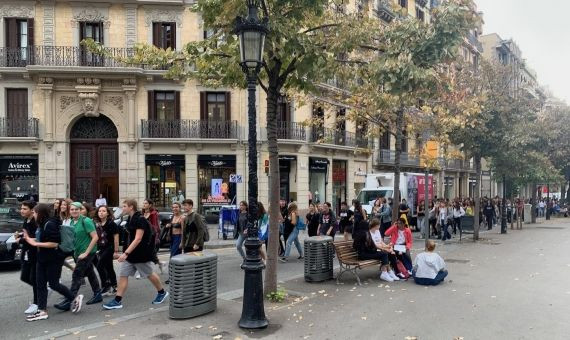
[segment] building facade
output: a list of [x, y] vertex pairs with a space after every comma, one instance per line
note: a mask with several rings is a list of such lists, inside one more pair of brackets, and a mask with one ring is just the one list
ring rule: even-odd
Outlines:
[[[79, 42], [88, 37], [103, 44], [110, 55], [129, 56], [136, 42], [153, 44], [159, 47], [179, 49], [187, 42], [203, 39], [205, 35], [200, 16], [189, 10], [190, 0], [152, 1], [132, 0], [103, 2], [46, 0], [42, 1], [2, 1], [0, 8], [0, 175], [2, 182], [1, 202], [31, 198], [44, 202], [64, 197], [92, 202], [102, 193], [111, 205], [119, 205], [123, 198], [152, 199], [157, 207], [168, 207], [175, 199], [192, 198], [204, 214], [215, 214], [221, 206], [247, 199], [247, 97], [244, 91], [227, 88], [207, 88], [193, 81], [165, 80], [163, 71], [143, 65], [125, 65], [113, 58], [90, 54]], [[284, 98], [279, 107], [279, 127], [281, 199], [298, 201], [302, 209], [312, 202], [331, 201], [335, 205], [355, 197], [371, 167], [369, 155], [365, 150], [369, 142], [356, 137], [354, 124], [344, 120], [344, 110], [325, 108], [317, 102], [301, 106]], [[258, 150], [259, 200], [265, 203], [273, 193], [268, 191], [268, 178], [264, 171], [265, 162], [268, 158], [264, 95], [258, 91], [257, 102], [260, 146]], [[300, 123], [315, 116], [323, 116], [322, 125], [310, 129]]]

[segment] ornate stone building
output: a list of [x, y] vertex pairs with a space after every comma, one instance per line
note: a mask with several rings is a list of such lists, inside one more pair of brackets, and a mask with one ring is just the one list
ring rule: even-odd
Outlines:
[[[112, 58], [93, 55], [79, 45], [82, 39], [91, 38], [102, 43], [113, 56], [128, 56], [137, 41], [179, 49], [187, 42], [202, 39], [205, 33], [199, 15], [189, 10], [190, 0], [149, 1], [131, 0], [101, 2], [52, 0], [24, 1], [3, 0], [0, 4], [0, 176], [2, 183], [1, 201], [31, 198], [47, 201], [65, 196], [91, 202], [102, 193], [113, 206], [126, 197], [153, 199], [158, 207], [164, 207], [181, 198], [193, 198], [203, 212], [213, 214], [222, 205], [246, 198], [247, 99], [243, 91], [207, 88], [192, 81], [176, 81], [163, 79], [164, 71], [152, 69], [145, 65], [125, 65]], [[299, 107], [284, 99], [280, 106], [279, 135], [280, 139], [281, 199], [298, 201], [301, 207], [306, 207], [309, 201], [332, 201], [335, 205], [355, 197], [370, 166], [368, 154], [362, 151], [368, 141], [356, 137], [353, 124], [345, 122], [341, 108], [328, 115], [317, 103]], [[265, 103], [261, 92], [258, 97], [260, 149], [259, 153], [260, 201], [267, 202], [268, 193], [264, 164], [268, 158], [265, 143]], [[299, 123], [315, 115], [323, 116], [323, 125], [312, 129], [306, 128]]]

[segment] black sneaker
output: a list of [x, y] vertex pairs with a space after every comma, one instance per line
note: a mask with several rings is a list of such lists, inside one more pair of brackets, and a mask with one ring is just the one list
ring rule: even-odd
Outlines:
[[54, 308], [55, 308], [61, 311], [69, 311], [71, 308], [71, 302], [67, 300], [64, 300], [59, 303], [55, 304], [54, 303]]
[[92, 298], [85, 303], [88, 305], [89, 305], [102, 302], [103, 301], [102, 294], [99, 292], [92, 297]]

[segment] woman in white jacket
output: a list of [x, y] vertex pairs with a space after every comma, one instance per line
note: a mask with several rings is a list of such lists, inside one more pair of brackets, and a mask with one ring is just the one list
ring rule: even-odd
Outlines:
[[434, 252], [436, 245], [433, 240], [428, 240], [426, 252], [421, 253], [416, 256], [413, 271], [413, 277], [416, 284], [423, 285], [437, 285], [442, 282], [448, 274], [444, 260], [442, 259], [440, 255]]

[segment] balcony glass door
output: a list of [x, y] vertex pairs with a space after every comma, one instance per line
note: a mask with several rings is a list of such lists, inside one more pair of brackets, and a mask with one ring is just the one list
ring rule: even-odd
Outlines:
[[[98, 43], [103, 44], [103, 22], [80, 22], [80, 41], [87, 39], [91, 39]], [[103, 66], [103, 57], [92, 53], [88, 51], [85, 47], [80, 47], [81, 55], [81, 66]]]

